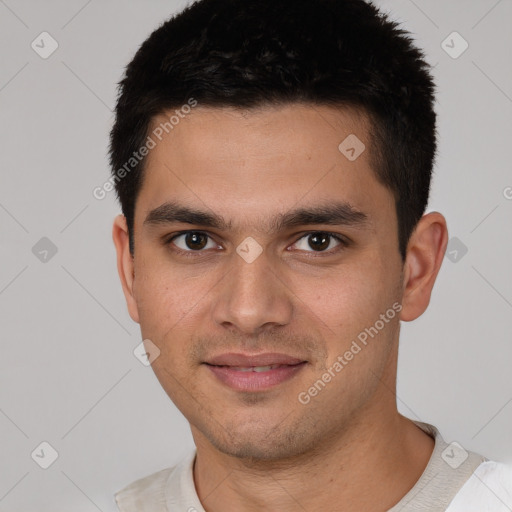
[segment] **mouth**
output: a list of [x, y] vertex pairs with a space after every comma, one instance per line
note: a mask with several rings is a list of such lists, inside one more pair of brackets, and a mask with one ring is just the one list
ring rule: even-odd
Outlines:
[[307, 365], [307, 361], [283, 354], [276, 354], [266, 353], [252, 356], [244, 354], [224, 354], [211, 359], [204, 363], [218, 381], [234, 390], [248, 392], [265, 391], [289, 380], [296, 375]]
[[[223, 365], [213, 365], [222, 368], [228, 368], [232, 370], [244, 372], [264, 372], [276, 369], [281, 367], [288, 366], [296, 366], [294, 365], [281, 365], [275, 364], [277, 365], [259, 366], [239, 367]], [[302, 363], [297, 363], [300, 364]]]

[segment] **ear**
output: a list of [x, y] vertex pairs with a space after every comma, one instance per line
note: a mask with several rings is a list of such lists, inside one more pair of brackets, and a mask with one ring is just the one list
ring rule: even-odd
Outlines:
[[399, 318], [404, 321], [411, 321], [419, 317], [428, 307], [432, 290], [443, 260], [448, 240], [447, 226], [445, 218], [439, 212], [432, 212], [423, 216], [419, 221], [408, 243], [406, 256], [403, 285], [402, 309]]
[[123, 215], [119, 215], [114, 219], [112, 235], [117, 254], [117, 264], [118, 272], [127, 304], [128, 310], [131, 317], [135, 322], [139, 323], [139, 318], [137, 306], [133, 292], [134, 279], [135, 279], [133, 258], [129, 249], [129, 239], [126, 219]]

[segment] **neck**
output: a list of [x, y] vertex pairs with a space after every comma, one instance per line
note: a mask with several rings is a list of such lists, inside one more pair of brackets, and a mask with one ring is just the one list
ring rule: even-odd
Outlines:
[[238, 459], [221, 453], [203, 439], [196, 440], [197, 454], [194, 470], [194, 477], [197, 493], [207, 512], [291, 511], [302, 510], [322, 510], [356, 512], [361, 510], [386, 511], [397, 503], [412, 488], [423, 472], [432, 453], [434, 441], [410, 420], [399, 414], [396, 409], [388, 415], [377, 414], [354, 423], [333, 440], [326, 440], [323, 446], [301, 456], [301, 460], [277, 461], [250, 461]]

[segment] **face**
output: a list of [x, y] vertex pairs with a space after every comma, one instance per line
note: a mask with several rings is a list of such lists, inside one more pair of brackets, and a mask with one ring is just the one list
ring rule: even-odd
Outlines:
[[[190, 422], [196, 444], [208, 444], [229, 455], [259, 459], [280, 459], [308, 452], [333, 438], [339, 430], [384, 407], [378, 395], [383, 382], [394, 382], [403, 268], [398, 249], [397, 221], [392, 193], [377, 181], [370, 166], [366, 118], [355, 111], [297, 104], [249, 111], [197, 107], [151, 149], [135, 211], [133, 277], [127, 293], [130, 315], [140, 324], [143, 338], [151, 341], [161, 352], [151, 365], [165, 391]], [[367, 147], [356, 159], [361, 145], [338, 146], [352, 133]], [[169, 117], [155, 118], [155, 126]]]

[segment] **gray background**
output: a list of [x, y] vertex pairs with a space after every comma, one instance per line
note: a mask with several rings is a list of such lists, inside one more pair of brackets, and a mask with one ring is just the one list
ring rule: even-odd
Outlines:
[[[158, 25], [186, 4], [178, 1], [63, 0], [57, 1], [0, 0], [0, 131], [0, 227], [0, 297], [2, 352], [0, 367], [0, 511], [115, 511], [113, 493], [133, 480], [173, 464], [193, 447], [188, 425], [161, 388], [150, 367], [145, 367], [132, 353], [141, 340], [139, 328], [128, 316], [117, 274], [110, 226], [119, 209], [113, 193], [100, 202], [91, 193], [108, 178], [107, 146], [118, 79], [139, 45]], [[512, 462], [512, 384], [511, 380], [512, 244], [512, 178], [510, 156], [512, 129], [512, 0], [391, 0], [379, 3], [410, 30], [433, 64], [437, 81], [440, 147], [429, 210], [439, 210], [447, 216], [451, 240], [452, 260], [445, 258], [428, 312], [416, 321], [402, 326], [397, 399], [402, 414], [435, 424], [448, 442], [454, 441], [496, 460]], [[30, 46], [43, 30], [49, 32], [60, 46], [48, 59], [41, 58]], [[30, 454], [45, 440], [58, 452], [58, 459], [47, 469], [42, 469]], [[441, 45], [454, 30], [470, 44], [458, 58], [452, 58]], [[452, 53], [462, 48], [460, 39], [448, 38]], [[42, 252], [48, 245], [47, 237], [57, 249], [56, 254]]]

